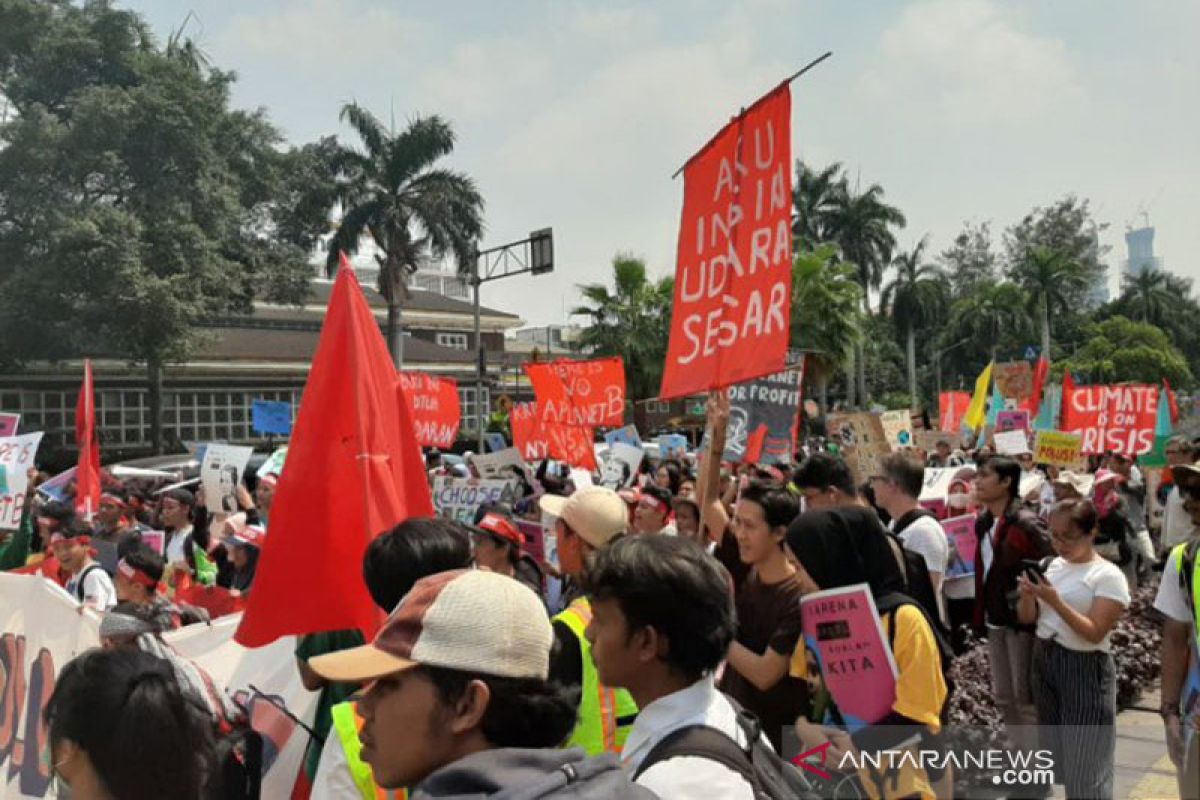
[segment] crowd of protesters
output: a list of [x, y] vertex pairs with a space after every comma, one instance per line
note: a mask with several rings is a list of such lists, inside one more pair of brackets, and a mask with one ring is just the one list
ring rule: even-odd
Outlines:
[[[1087, 470], [1063, 470], [942, 440], [931, 454], [909, 448], [881, 459], [871, 475], [856, 475], [834, 446], [812, 439], [792, 464], [723, 464], [714, 457], [646, 462], [627, 488], [580, 487], [545, 462], [514, 505], [488, 504], [467, 524], [441, 518], [404, 520], [371, 541], [361, 566], [365, 586], [388, 620], [369, 643], [356, 631], [318, 632], [298, 638], [295, 665], [306, 688], [321, 692], [303, 770], [313, 798], [436, 797], [711, 797], [822, 796], [820, 781], [785, 762], [799, 751], [820, 750], [827, 769], [844, 753], [939, 746], [951, 692], [947, 669], [970, 628], [986, 637], [994, 698], [1014, 747], [1052, 751], [1057, 779], [1071, 798], [1113, 797], [1116, 699], [1111, 634], [1138, 583], [1162, 575], [1155, 607], [1164, 615], [1162, 713], [1183, 797], [1197, 769], [1196, 701], [1187, 671], [1197, 669], [1197, 549], [1200, 532], [1200, 451], [1179, 437], [1166, 448], [1169, 464], [1157, 498], [1149, 498], [1136, 462], [1117, 453], [1093, 459]], [[39, 496], [34, 473], [22, 528], [0, 549], [0, 567], [41, 574], [102, 616], [102, 651], [86, 653], [64, 668], [46, 711], [55, 770], [79, 797], [216, 797], [222, 773], [219, 742], [245, 720], [208, 674], [172, 649], [163, 634], [208, 614], [181, 599], [185, 585], [215, 586], [242, 597], [251, 592], [278, 476], [269, 474], [238, 490], [238, 508], [211, 515], [195, 491], [180, 485], [155, 491], [108, 481], [93, 520], [77, 517], [70, 501]], [[866, 584], [896, 664], [895, 700], [886, 718], [854, 730], [844, 724], [822, 683], [802, 632], [801, 598], [814, 592]], [[953, 770], [909, 763], [889, 771], [861, 768], [833, 777], [872, 798], [952, 797]], [[729, 421], [728, 400], [718, 393], [708, 402], [709, 453], [723, 452]], [[974, 513], [974, 564], [965, 564], [941, 522]], [[529, 554], [521, 520], [542, 521], [557, 558], [539, 562]], [[921, 498], [929, 468], [957, 470], [941, 505], [927, 509]], [[435, 453], [427, 458], [431, 479], [452, 469]], [[1013, 787], [1009, 796], [1041, 796], [1049, 787]], [[155, 744], [130, 760], [132, 736]], [[1165, 509], [1160, 525], [1148, 515], [1152, 503]], [[161, 530], [161, 551], [147, 542]]]

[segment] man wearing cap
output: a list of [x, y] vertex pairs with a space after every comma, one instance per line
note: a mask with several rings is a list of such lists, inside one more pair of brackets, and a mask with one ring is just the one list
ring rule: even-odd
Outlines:
[[73, 521], [51, 535], [50, 543], [56, 557], [61, 565], [70, 574], [65, 589], [82, 604], [103, 611], [116, 605], [117, 597], [112, 581], [102, 567], [93, 559], [88, 528], [81, 521]]
[[[1194, 690], [1200, 683], [1200, 569], [1197, 564], [1200, 553], [1200, 538], [1194, 532], [1192, 537], [1176, 546], [1168, 553], [1154, 606], [1164, 617], [1161, 640], [1161, 659], [1162, 669], [1160, 714], [1163, 718], [1169, 757], [1176, 768], [1181, 798], [1196, 798], [1200, 784], [1200, 702]], [[1173, 467], [1174, 479], [1184, 498], [1183, 506], [1195, 530], [1200, 530], [1200, 463]]]
[[585, 632], [592, 619], [592, 611], [588, 599], [579, 595], [578, 583], [592, 554], [628, 531], [628, 518], [625, 503], [617, 493], [604, 487], [589, 487], [573, 493], [569, 498], [544, 494], [540, 500], [542, 510], [556, 517], [556, 531], [560, 569], [569, 580], [569, 587], [564, 588], [564, 598], [574, 594], [577, 599], [553, 619], [555, 644], [551, 676], [565, 685], [579, 686], [581, 691], [577, 724], [568, 743], [583, 748], [590, 756], [605, 752], [620, 753], [637, 716], [637, 705], [627, 691], [604, 686], [600, 681]]
[[521, 549], [525, 542], [525, 537], [509, 514], [499, 509], [492, 509], [483, 514], [473, 528], [471, 537], [473, 558], [477, 566], [514, 579], [524, 584], [541, 597], [543, 593], [542, 576], [539, 568], [532, 564], [532, 559], [523, 559]]
[[620, 798], [640, 796], [611, 754], [589, 759], [581, 749], [553, 749], [564, 739], [574, 722], [574, 706], [566, 690], [547, 679], [553, 631], [535, 594], [514, 580], [482, 570], [461, 570], [436, 574], [418, 581], [368, 645], [310, 659], [312, 671], [330, 681], [369, 683], [358, 707], [363, 718], [361, 758], [370, 766], [376, 783], [385, 790], [411, 786], [411, 799], [494, 796], [518, 790], [527, 797]]

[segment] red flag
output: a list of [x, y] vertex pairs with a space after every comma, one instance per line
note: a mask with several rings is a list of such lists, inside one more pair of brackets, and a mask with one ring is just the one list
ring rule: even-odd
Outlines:
[[433, 515], [433, 506], [423, 460], [405, 402], [396, 402], [396, 373], [378, 324], [365, 299], [354, 272], [343, 255], [289, 447], [287, 468], [280, 477], [253, 591], [235, 639], [247, 648], [265, 645], [284, 635], [357, 628], [369, 639], [383, 618], [362, 581], [362, 558], [369, 541], [408, 517]]
[[684, 168], [685, 195], [678, 242], [676, 274], [669, 346], [659, 398], [668, 399], [720, 388], [781, 371], [785, 368], [790, 329], [792, 252], [791, 243], [791, 198], [790, 89], [784, 82], [724, 127]]
[[587, 361], [561, 359], [547, 363], [527, 363], [524, 367], [535, 393], [539, 410], [544, 421], [587, 427], [621, 427], [624, 423], [626, 384], [623, 360], [619, 356]]
[[76, 484], [75, 503], [76, 513], [89, 520], [98, 508], [101, 490], [99, 447], [95, 425], [94, 387], [91, 360], [84, 361], [84, 376], [77, 400], [75, 423], [76, 442], [79, 450]]
[[1173, 426], [1178, 424], [1179, 418], [1179, 411], [1176, 396], [1171, 387], [1168, 380], [1164, 376], [1163, 381], [1163, 385], [1166, 391], [1169, 404], [1171, 422]]
[[547, 422], [541, 419], [536, 403], [521, 403], [513, 406], [510, 417], [514, 445], [518, 448], [526, 462], [552, 458], [571, 465], [593, 470], [598, 468], [595, 456], [593, 429], [586, 427]]
[[1049, 363], [1046, 357], [1042, 355], [1037, 362], [1033, 378], [1032, 391], [1030, 397], [1020, 404], [1019, 409], [1028, 411], [1032, 419], [1039, 414], [1045, 382], [1049, 372]]
[[954, 433], [958, 432], [961, 426], [963, 418], [971, 402], [971, 394], [961, 391], [947, 391], [941, 393], [939, 397], [939, 430]]
[[450, 448], [456, 440], [461, 420], [461, 411], [457, 383], [454, 379], [437, 377], [419, 372], [398, 372], [397, 392], [403, 402], [407, 402], [418, 442], [421, 446]]

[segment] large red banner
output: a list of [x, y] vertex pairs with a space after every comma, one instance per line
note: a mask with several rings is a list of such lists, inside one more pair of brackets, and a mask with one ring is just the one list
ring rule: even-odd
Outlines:
[[414, 429], [419, 444], [424, 447], [450, 448], [456, 440], [461, 421], [461, 411], [457, 384], [454, 379], [437, 377], [419, 372], [402, 372], [398, 373], [397, 391], [402, 400], [408, 402]]
[[1111, 451], [1133, 456], [1148, 452], [1154, 447], [1159, 394], [1158, 386], [1141, 384], [1078, 386], [1064, 385], [1061, 430], [1082, 435], [1082, 452], [1086, 454], [1099, 454]]
[[595, 470], [597, 466], [593, 442], [594, 434], [592, 428], [543, 421], [536, 403], [523, 403], [514, 405], [510, 414], [510, 422], [514, 444], [520, 451], [523, 459], [529, 462], [552, 458], [574, 466]]
[[524, 367], [533, 387], [541, 417], [545, 422], [590, 427], [619, 427], [623, 425], [626, 395], [626, 385], [623, 361], [620, 356], [586, 361], [562, 359], [545, 363], [527, 363]]
[[791, 283], [791, 211], [792, 207], [790, 127], [791, 105], [789, 86], [782, 84], [728, 124], [684, 168], [685, 193], [679, 237], [671, 332], [660, 397], [673, 398], [728, 386], [784, 370], [790, 331]]
[[970, 405], [971, 397], [970, 393], [959, 391], [950, 391], [939, 394], [939, 430], [958, 433], [962, 423], [962, 419]]

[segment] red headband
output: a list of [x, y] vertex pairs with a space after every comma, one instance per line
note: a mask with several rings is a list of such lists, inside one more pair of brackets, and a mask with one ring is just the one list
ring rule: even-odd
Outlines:
[[259, 482], [262, 484], [273, 487], [277, 485], [278, 480], [278, 476], [273, 473], [268, 473], [259, 478]]
[[649, 494], [642, 494], [639, 499], [639, 504], [647, 505], [664, 514], [669, 512], [669, 506], [661, 500], [653, 495]]
[[488, 512], [481, 520], [478, 527], [518, 545], [523, 544], [524, 536], [514, 524], [502, 516]]
[[151, 590], [155, 589], [158, 585], [158, 581], [154, 580], [151, 576], [129, 564], [126, 560], [123, 559], [118, 562], [117, 568], [118, 572], [126, 578], [142, 585]]
[[74, 542], [86, 546], [90, 544], [90, 536], [86, 535], [82, 535], [74, 537], [69, 537], [64, 535], [60, 532], [55, 531], [51, 536], [49, 544], [53, 545], [62, 542]]
[[103, 503], [107, 502], [118, 507], [119, 508], [124, 509], [128, 507], [126, 503], [122, 499], [115, 495], [108, 493], [102, 493], [100, 497], [100, 502]]

